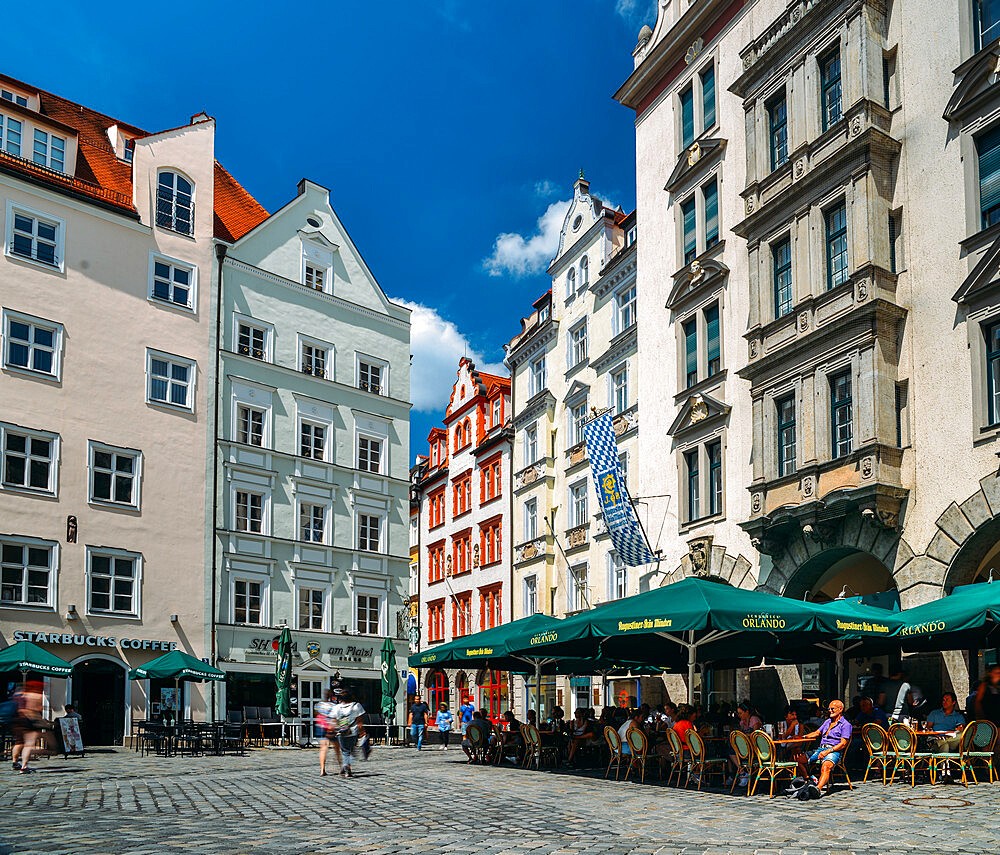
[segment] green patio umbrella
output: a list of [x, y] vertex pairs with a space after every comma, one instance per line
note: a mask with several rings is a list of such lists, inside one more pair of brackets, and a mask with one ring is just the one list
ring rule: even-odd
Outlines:
[[399, 677], [396, 666], [395, 653], [395, 647], [393, 641], [388, 637], [384, 640], [381, 650], [381, 683], [382, 691], [381, 708], [382, 714], [387, 724], [395, 722], [396, 702], [395, 697], [399, 687]]
[[224, 672], [180, 650], [172, 650], [141, 666], [130, 670], [128, 674], [130, 680], [149, 679], [174, 679], [178, 705], [180, 701], [179, 681], [194, 682], [215, 681], [224, 680], [226, 676]]
[[282, 716], [288, 716], [292, 715], [291, 702], [292, 664], [291, 660], [293, 644], [290, 630], [287, 625], [282, 628], [278, 641], [276, 668], [275, 674], [276, 696], [275, 705], [277, 713]]
[[72, 671], [72, 666], [64, 660], [31, 642], [20, 641], [0, 651], [0, 672], [20, 671], [25, 678], [28, 672], [36, 672], [46, 676], [61, 677], [68, 677]]
[[955, 587], [949, 595], [899, 613], [902, 625], [897, 634], [897, 639], [906, 650], [951, 650], [1000, 646], [1000, 582], [985, 582]]

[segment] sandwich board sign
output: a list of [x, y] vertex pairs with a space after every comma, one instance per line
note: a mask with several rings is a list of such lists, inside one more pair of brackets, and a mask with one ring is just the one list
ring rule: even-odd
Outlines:
[[84, 753], [84, 748], [79, 725], [79, 719], [72, 717], [64, 717], [58, 719], [61, 731], [62, 740], [64, 749], [64, 754], [75, 753]]

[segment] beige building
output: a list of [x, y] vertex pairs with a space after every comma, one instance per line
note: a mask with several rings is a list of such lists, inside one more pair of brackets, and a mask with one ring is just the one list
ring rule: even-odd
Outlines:
[[199, 685], [175, 699], [173, 682], [127, 681], [127, 671], [175, 647], [202, 659], [210, 656], [209, 520], [206, 488], [213, 409], [213, 277], [215, 238], [233, 240], [266, 214], [214, 159], [215, 121], [201, 113], [181, 127], [151, 134], [16, 80], [0, 76], [0, 189], [4, 244], [0, 265], [2, 324], [0, 416], [3, 474], [0, 489], [0, 635], [5, 645], [30, 639], [75, 665], [70, 680], [46, 679], [46, 716], [58, 716], [70, 699], [82, 714], [85, 744], [118, 742], [135, 719], [145, 719], [174, 704], [181, 715], [202, 717], [206, 699]]
[[[643, 27], [635, 53], [635, 69], [615, 97], [636, 112], [637, 212], [644, 231], [671, 239], [639, 242], [640, 395], [646, 415], [640, 441], [641, 468], [639, 493], [670, 497], [648, 500], [646, 528], [669, 531], [655, 585], [696, 573], [789, 596], [828, 599], [840, 594], [896, 592], [904, 608], [943, 595], [955, 585], [986, 580], [994, 571], [1000, 498], [996, 461], [1000, 416], [1000, 239], [1000, 99], [995, 88], [1000, 30], [995, 4], [805, 0], [764, 2], [662, 0], [655, 28]], [[982, 665], [948, 653], [909, 662], [929, 694], [952, 685], [961, 698]], [[805, 681], [784, 675], [788, 696], [831, 690], [832, 674], [819, 667]], [[730, 674], [706, 676], [702, 691], [721, 697], [743, 692]], [[712, 443], [721, 443], [721, 473], [714, 476]], [[718, 306], [717, 335], [705, 313]]]
[[[611, 209], [590, 192], [590, 185], [581, 174], [561, 230], [557, 253], [549, 267], [553, 288], [533, 304], [534, 311], [521, 321], [522, 331], [505, 346], [513, 380], [514, 448], [513, 517], [513, 618], [539, 613], [564, 616], [640, 590], [640, 569], [626, 567], [614, 551], [602, 520], [592, 482], [582, 427], [595, 411], [611, 410], [625, 479], [634, 474], [639, 431], [635, 215]], [[542, 715], [558, 704], [570, 715], [577, 708], [607, 704], [609, 693], [625, 691], [630, 698], [642, 695], [642, 686], [633, 680], [606, 686], [601, 679], [582, 676], [543, 679], [540, 709]], [[518, 710], [524, 708], [523, 682], [516, 682]]]

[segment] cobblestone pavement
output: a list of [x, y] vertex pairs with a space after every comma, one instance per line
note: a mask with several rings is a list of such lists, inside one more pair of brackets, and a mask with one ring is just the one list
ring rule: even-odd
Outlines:
[[300, 855], [307, 853], [368, 853], [386, 855], [432, 852], [487, 855], [722, 855], [726, 853], [910, 855], [994, 852], [1000, 815], [1000, 785], [916, 787], [870, 783], [808, 803], [669, 788], [661, 784], [605, 781], [600, 773], [541, 772], [465, 765], [461, 752], [377, 747], [370, 762], [360, 765], [355, 779], [318, 778], [314, 750], [256, 750], [244, 757], [139, 757], [125, 749], [68, 759], [54, 758], [38, 762], [35, 775], [16, 776], [5, 763], [0, 775], [0, 854], [203, 853], [210, 855]]

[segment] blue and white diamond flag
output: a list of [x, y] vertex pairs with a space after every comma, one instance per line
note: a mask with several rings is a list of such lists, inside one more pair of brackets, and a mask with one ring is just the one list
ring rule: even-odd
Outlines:
[[656, 560], [635, 515], [620, 466], [616, 441], [610, 412], [605, 412], [584, 425], [583, 429], [592, 475], [607, 529], [618, 556], [628, 566], [637, 566], [647, 564]]

